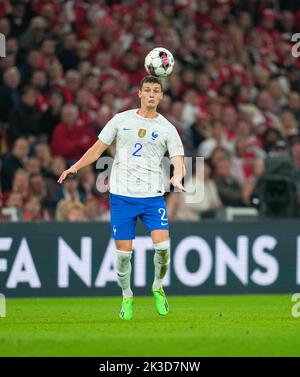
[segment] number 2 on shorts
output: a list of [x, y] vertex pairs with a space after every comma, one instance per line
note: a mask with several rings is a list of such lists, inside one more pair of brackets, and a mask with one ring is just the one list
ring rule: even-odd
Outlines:
[[166, 214], [166, 210], [163, 208], [159, 208], [158, 212], [161, 214], [162, 214], [161, 219], [161, 225], [166, 225], [168, 224], [168, 220], [166, 216], [165, 218]]

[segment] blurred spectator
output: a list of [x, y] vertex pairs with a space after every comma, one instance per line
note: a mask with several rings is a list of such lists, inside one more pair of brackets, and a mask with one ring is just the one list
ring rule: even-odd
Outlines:
[[[185, 205], [193, 212], [201, 217], [201, 218], [214, 217], [217, 210], [218, 210], [222, 207], [222, 203], [215, 183], [211, 176], [211, 169], [208, 163], [204, 161], [204, 166], [199, 169], [195, 171], [191, 179], [186, 182], [185, 187], [188, 191], [183, 195], [184, 197]], [[194, 191], [196, 186], [195, 196], [193, 199], [194, 203], [189, 203], [188, 198], [190, 195], [189, 193]]]
[[45, 31], [47, 27], [47, 22], [44, 18], [40, 16], [35, 16], [37, 17], [32, 18], [30, 22], [29, 26], [25, 33], [21, 35], [20, 40], [20, 46], [22, 50], [27, 51], [38, 48], [40, 47], [42, 42], [45, 37]]
[[18, 169], [22, 169], [24, 167], [28, 157], [29, 148], [28, 141], [24, 138], [18, 138], [13, 145], [12, 151], [7, 153], [3, 159], [2, 174], [2, 192], [10, 191], [12, 187], [12, 183], [16, 172]]
[[11, 33], [11, 29], [10, 24], [7, 18], [0, 18], [0, 33], [6, 36], [7, 38]]
[[101, 211], [99, 203], [95, 197], [89, 197], [85, 202], [85, 206], [84, 210], [85, 212], [85, 216], [88, 221], [102, 221], [103, 219], [103, 214], [101, 214]]
[[184, 99], [183, 97], [184, 103], [182, 113], [182, 126], [183, 128], [187, 128], [189, 127], [195, 122], [198, 111], [198, 107], [199, 103], [197, 92], [191, 89], [189, 89], [184, 95]]
[[5, 208], [14, 209], [14, 212], [15, 210], [17, 220], [20, 221], [23, 219], [23, 203], [22, 196], [18, 193], [14, 193], [12, 192], [9, 196], [6, 203]]
[[20, 1], [14, 1], [9, 3], [9, 8], [7, 17], [10, 23], [11, 31], [11, 35], [18, 37], [22, 34], [23, 34], [26, 29], [28, 26], [30, 19], [30, 11], [24, 2]]
[[36, 157], [30, 157], [26, 162], [25, 166], [25, 170], [29, 173], [29, 176], [39, 174], [41, 173], [41, 165], [40, 160]]
[[165, 93], [167, 95], [171, 98], [172, 101], [181, 100], [182, 94], [182, 88], [180, 79], [178, 75], [174, 74], [172, 75], [171, 75], [168, 81], [168, 88]]
[[267, 129], [262, 136], [262, 140], [263, 146], [264, 149], [267, 153], [273, 149], [277, 141], [278, 141], [282, 138], [281, 134], [278, 130], [271, 128], [269, 129]]
[[0, 99], [1, 97], [0, 106], [0, 121], [4, 121], [7, 122], [9, 113], [16, 108], [19, 104], [19, 93], [18, 89], [20, 82], [20, 75], [19, 71], [17, 67], [11, 67], [6, 70], [3, 75], [3, 86], [0, 87]]
[[232, 152], [233, 148], [233, 143], [229, 141], [226, 135], [225, 131], [221, 122], [216, 120], [215, 120], [211, 122], [211, 136], [201, 143], [199, 147], [198, 152], [199, 155], [204, 157], [205, 158], [210, 158], [214, 149], [218, 146], [220, 146], [226, 150], [228, 152]]
[[32, 174], [29, 179], [31, 194], [32, 195], [39, 200], [43, 212], [43, 216], [48, 218], [49, 219], [52, 215], [55, 209], [56, 204], [52, 197], [51, 197], [46, 184], [46, 182], [41, 174], [35, 173], [37, 174]]
[[291, 136], [293, 136], [298, 135], [298, 131], [297, 122], [295, 117], [292, 111], [286, 110], [285, 110], [281, 112], [280, 117], [282, 128], [282, 133], [284, 138], [287, 139]]
[[21, 102], [19, 106], [10, 114], [9, 121], [9, 126], [8, 133], [10, 144], [12, 144], [17, 138], [22, 137], [28, 137], [31, 142], [36, 140], [36, 137], [40, 134], [41, 128], [40, 130], [39, 118], [38, 114], [35, 108], [37, 96], [36, 90], [32, 87], [29, 86], [22, 89], [21, 96]]
[[90, 128], [94, 131], [96, 136], [98, 136], [102, 129], [111, 118], [112, 117], [112, 113], [110, 108], [106, 105], [102, 105], [97, 112], [95, 120], [91, 123]]
[[50, 159], [51, 160], [48, 168], [43, 170], [43, 175], [46, 187], [47, 187], [47, 206], [51, 212], [51, 215], [54, 215], [55, 209], [57, 202], [58, 192], [62, 189], [57, 183], [57, 181], [62, 172], [66, 169], [66, 164], [64, 160], [60, 157], [55, 157]]
[[61, 111], [63, 106], [64, 100], [63, 94], [58, 91], [53, 91], [50, 96], [49, 101], [49, 106], [47, 110], [42, 113], [40, 120], [41, 130], [47, 141], [51, 143], [53, 132], [56, 126], [59, 122], [61, 118]]
[[53, 157], [51, 161], [50, 168], [50, 172], [55, 180], [56, 181], [57, 181], [61, 174], [66, 168], [66, 163], [64, 159], [60, 157]]
[[296, 119], [297, 123], [298, 131], [300, 131], [300, 94], [296, 92], [292, 92], [289, 94], [288, 101], [288, 107], [293, 113]]
[[32, 75], [31, 77], [30, 84], [37, 92], [37, 100], [36, 107], [39, 113], [40, 112], [45, 111], [48, 107], [48, 96], [47, 77], [45, 71], [41, 70], [35, 70]]
[[78, 39], [75, 33], [73, 32], [67, 32], [63, 37], [63, 38], [62, 42], [58, 44], [56, 52], [59, 60], [63, 67], [64, 71], [69, 71], [67, 70], [72, 69], [76, 68], [79, 62], [79, 59], [76, 53], [76, 51]]
[[31, 196], [26, 202], [24, 206], [23, 217], [24, 221], [33, 221], [42, 220], [43, 218], [41, 207], [41, 204], [38, 198]]
[[87, 89], [94, 99], [99, 101], [100, 97], [100, 84], [99, 79], [97, 75], [93, 73], [89, 73], [85, 78], [84, 82], [83, 84], [85, 89]]
[[13, 179], [12, 188], [12, 192], [14, 193], [18, 193], [22, 197], [22, 201], [25, 202], [28, 198], [30, 194], [29, 178], [29, 174], [23, 169], [18, 169], [15, 174]]
[[247, 203], [249, 199], [246, 194], [245, 186], [241, 186], [235, 178], [233, 178], [230, 172], [231, 168], [230, 164], [230, 160], [227, 158], [223, 158], [217, 162], [214, 179], [221, 199], [224, 206], [243, 206]]
[[213, 151], [211, 156], [209, 160], [208, 160], [213, 170], [213, 175], [215, 172], [215, 170], [218, 163], [220, 161], [224, 158], [229, 158], [229, 154], [221, 147], [216, 147]]
[[84, 61], [89, 58], [91, 51], [91, 45], [88, 41], [82, 40], [77, 44], [76, 51], [77, 56], [79, 60], [78, 66], [80, 63], [80, 62]]
[[80, 73], [76, 70], [72, 69], [67, 71], [65, 77], [65, 82], [67, 87], [70, 92], [72, 97], [72, 101], [74, 101], [81, 84], [81, 78]]
[[186, 139], [189, 140], [189, 143], [191, 150], [192, 155], [196, 155], [199, 145], [207, 139], [210, 135], [211, 126], [210, 125], [210, 116], [208, 112], [207, 111], [199, 110], [196, 116], [195, 122], [191, 125], [191, 126], [186, 132]]
[[182, 127], [183, 107], [183, 106], [182, 102], [178, 101], [175, 101], [171, 106], [168, 114], [166, 114], [166, 116], [171, 123], [176, 127], [181, 137], [183, 132]]
[[46, 69], [47, 68], [52, 65], [51, 64], [55, 63], [59, 63], [58, 59], [55, 53], [56, 46], [56, 42], [54, 39], [50, 38], [45, 38], [42, 43], [41, 46], [41, 50], [45, 64]]
[[64, 181], [57, 194], [56, 201], [56, 203], [60, 201], [61, 199], [65, 199], [69, 201], [74, 201], [83, 203], [84, 201], [84, 196], [83, 192], [79, 189], [79, 185], [78, 178], [74, 175], [70, 176]]
[[56, 220], [60, 222], [65, 221], [67, 221], [67, 218], [71, 203], [70, 201], [63, 199], [56, 205], [55, 220]]
[[31, 79], [34, 72], [34, 71], [39, 70], [42, 68], [42, 55], [40, 50], [38, 49], [32, 49], [27, 52], [26, 57], [23, 64], [21, 65], [20, 70], [21, 75], [22, 79], [22, 85], [29, 85]]
[[219, 119], [222, 123], [228, 139], [231, 140], [233, 139], [236, 132], [236, 128], [237, 124], [238, 116], [237, 112], [233, 106], [226, 106], [221, 113], [221, 120]]
[[92, 99], [92, 95], [85, 89], [80, 89], [76, 94], [76, 98], [75, 102], [78, 108], [79, 112], [79, 117], [85, 125], [86, 125], [92, 122], [96, 117], [96, 113], [93, 107]]
[[80, 203], [76, 202], [75, 203], [71, 203], [68, 209], [66, 220], [71, 222], [86, 221], [84, 205]]
[[57, 125], [52, 136], [51, 148], [53, 156], [60, 156], [67, 160], [71, 161], [78, 160], [93, 143], [95, 142], [96, 138], [94, 134], [90, 129], [86, 128], [78, 118], [78, 111], [77, 107], [71, 104], [65, 104], [62, 109], [62, 122]]
[[80, 221], [85, 221], [86, 219], [84, 209], [84, 205], [81, 203], [68, 200], [61, 200], [58, 204], [55, 217], [57, 221], [69, 221], [73, 222]]
[[292, 156], [294, 164], [296, 177], [297, 192], [298, 198], [298, 202], [300, 205], [300, 139], [297, 139], [292, 146]]
[[94, 168], [90, 165], [82, 169], [78, 172], [78, 180], [80, 189], [86, 194], [84, 195], [91, 194], [97, 194], [95, 183], [96, 178], [93, 169]]
[[237, 136], [234, 141], [234, 154], [231, 158], [231, 173], [234, 178], [241, 184], [253, 175], [252, 174], [253, 165], [256, 155], [253, 150], [249, 147], [249, 143], [246, 137], [242, 136]]
[[37, 142], [35, 146], [35, 155], [38, 160], [39, 158], [41, 168], [42, 170], [42, 174], [46, 176], [49, 172], [51, 166], [52, 160], [52, 158], [49, 145], [45, 142]]

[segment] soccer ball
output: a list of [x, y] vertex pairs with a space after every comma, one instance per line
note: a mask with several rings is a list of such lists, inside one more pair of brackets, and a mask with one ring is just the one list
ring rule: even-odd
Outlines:
[[149, 52], [145, 59], [145, 68], [149, 75], [153, 75], [159, 77], [164, 77], [168, 76], [172, 73], [174, 65], [174, 60], [173, 56], [170, 51], [162, 47], [158, 47]]

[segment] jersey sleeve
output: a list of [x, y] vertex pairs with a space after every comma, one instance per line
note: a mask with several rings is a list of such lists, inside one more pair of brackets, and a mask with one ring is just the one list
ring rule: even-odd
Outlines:
[[110, 145], [114, 140], [117, 134], [118, 119], [117, 116], [114, 116], [104, 127], [99, 134], [98, 137], [102, 142], [108, 145]]
[[174, 156], [179, 155], [183, 156], [184, 154], [184, 150], [182, 142], [178, 133], [175, 127], [172, 127], [168, 133], [167, 138], [167, 147], [169, 155], [170, 158]]

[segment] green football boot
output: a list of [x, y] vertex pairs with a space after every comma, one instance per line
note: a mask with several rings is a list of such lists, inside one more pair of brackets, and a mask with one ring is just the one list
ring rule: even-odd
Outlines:
[[127, 297], [129, 298], [123, 298], [122, 305], [119, 313], [119, 317], [124, 320], [131, 320], [133, 316], [133, 298], [131, 297]]
[[158, 314], [164, 316], [168, 314], [169, 312], [169, 305], [164, 291], [161, 287], [161, 289], [152, 289], [152, 290], [155, 300], [156, 307]]

